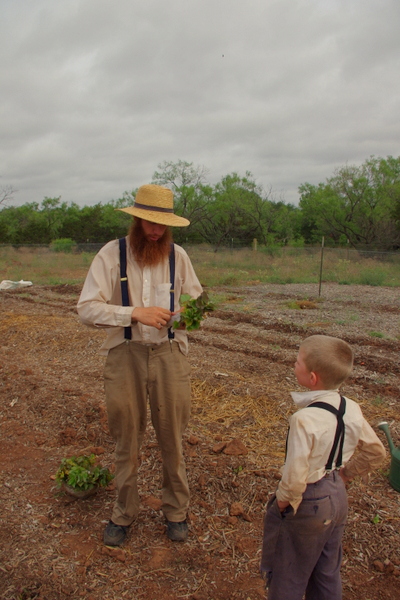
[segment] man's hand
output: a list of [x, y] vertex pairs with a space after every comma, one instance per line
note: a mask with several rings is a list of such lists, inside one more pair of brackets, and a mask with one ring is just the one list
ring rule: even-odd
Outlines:
[[[186, 329], [186, 325], [184, 321], [179, 319], [172, 319], [173, 323], [172, 323], [174, 331], [175, 330], [184, 330]], [[178, 315], [184, 311], [184, 307], [181, 307], [181, 308], [171, 314], [171, 317], [174, 317], [176, 315]]]
[[145, 325], [154, 327], [159, 330], [168, 323], [170, 319], [172, 314], [170, 310], [159, 307], [137, 307], [133, 310], [131, 318], [135, 322], [139, 322]]

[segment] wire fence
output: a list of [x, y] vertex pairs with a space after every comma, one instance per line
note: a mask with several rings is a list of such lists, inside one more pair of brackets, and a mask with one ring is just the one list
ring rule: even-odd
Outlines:
[[[212, 254], [230, 254], [247, 249], [253, 252], [276, 257], [299, 257], [303, 256], [311, 258], [321, 255], [322, 250], [322, 246], [305, 246], [301, 247], [289, 246], [262, 246], [254, 243], [251, 245], [238, 245], [221, 246], [216, 249], [213, 245], [205, 244], [180, 243], [187, 252], [202, 250], [204, 252]], [[388, 252], [390, 251], [371, 250], [364, 247], [355, 249], [348, 247], [323, 247], [324, 256], [330, 256], [335, 257], [340, 260], [357, 261], [362, 258], [367, 259], [372, 259], [387, 262], [400, 262], [400, 250]], [[78, 243], [73, 245], [69, 248], [61, 249], [56, 247], [52, 244], [20, 244], [16, 245], [0, 244], [0, 249], [12, 248], [22, 253], [31, 252], [40, 253], [59, 252], [86, 253], [95, 254], [108, 242], [102, 243]]]

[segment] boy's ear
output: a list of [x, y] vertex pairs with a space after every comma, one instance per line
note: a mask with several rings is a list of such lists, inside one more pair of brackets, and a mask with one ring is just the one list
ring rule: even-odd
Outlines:
[[318, 380], [319, 379], [317, 374], [315, 372], [311, 371], [310, 374], [310, 382], [312, 386], [315, 386], [317, 384]]

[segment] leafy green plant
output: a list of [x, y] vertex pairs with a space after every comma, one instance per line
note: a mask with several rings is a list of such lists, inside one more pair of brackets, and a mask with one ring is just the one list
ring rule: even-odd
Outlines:
[[379, 395], [378, 395], [371, 401], [374, 406], [379, 406], [383, 404], [384, 402], [383, 398]]
[[50, 247], [52, 251], [57, 252], [71, 253], [74, 249], [76, 245], [75, 241], [70, 238], [60, 238], [52, 241]]
[[364, 285], [377, 286], [382, 286], [385, 284], [386, 274], [382, 271], [375, 269], [364, 269], [360, 274], [359, 278], [360, 284]]
[[384, 334], [380, 332], [374, 331], [370, 331], [369, 334], [369, 336], [379, 338], [384, 338]]
[[371, 520], [372, 523], [375, 524], [379, 524], [381, 522], [381, 518], [377, 513]]
[[236, 475], [237, 474], [238, 474], [242, 472], [244, 468], [243, 466], [239, 465], [239, 466], [235, 468], [233, 466], [232, 469]]
[[213, 302], [210, 301], [206, 292], [203, 292], [198, 298], [194, 299], [188, 294], [181, 295], [180, 299], [180, 303], [183, 309], [180, 315], [180, 321], [175, 321], [173, 325], [173, 329], [178, 329], [183, 323], [187, 331], [195, 330], [199, 329], [201, 322], [205, 317], [207, 313], [215, 310], [215, 306]]
[[291, 301], [287, 301], [286, 304], [287, 308], [295, 310], [300, 310], [300, 306], [298, 304], [295, 300], [289, 300]]
[[94, 454], [69, 457], [62, 459], [61, 464], [56, 474], [56, 482], [60, 487], [64, 484], [78, 491], [84, 491], [100, 487], [105, 487], [109, 484], [113, 477], [108, 468], [104, 468], [95, 464], [96, 458]]

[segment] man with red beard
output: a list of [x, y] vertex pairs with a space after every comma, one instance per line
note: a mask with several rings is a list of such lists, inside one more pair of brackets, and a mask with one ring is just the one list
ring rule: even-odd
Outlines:
[[[189, 258], [182, 248], [172, 243], [170, 226], [185, 227], [190, 221], [173, 213], [173, 194], [171, 190], [157, 185], [144, 185], [138, 189], [133, 207], [119, 209], [133, 216], [134, 220], [126, 240], [126, 278], [121, 270], [124, 259], [117, 240], [111, 241], [102, 248], [94, 259], [87, 276], [77, 307], [80, 318], [85, 325], [105, 328], [107, 337], [100, 352], [107, 356], [104, 370], [105, 392], [109, 429], [116, 443], [115, 456], [115, 479], [118, 494], [111, 517], [104, 531], [104, 544], [118, 547], [125, 540], [129, 527], [139, 513], [139, 499], [137, 481], [140, 448], [146, 427], [147, 399], [150, 406], [152, 423], [155, 430], [162, 457], [162, 510], [167, 522], [167, 535], [171, 541], [185, 541], [189, 535], [186, 519], [189, 502], [189, 491], [182, 448], [182, 437], [190, 416], [190, 366], [187, 360], [188, 347], [187, 332], [182, 328], [171, 330], [172, 320], [179, 316], [179, 299], [182, 293], [197, 298], [203, 292]], [[130, 302], [123, 302], [124, 292], [121, 287], [126, 279]], [[173, 290], [171, 284], [171, 273], [175, 270]], [[175, 258], [171, 263], [170, 254], [173, 248]], [[171, 292], [175, 301], [171, 306]]]

